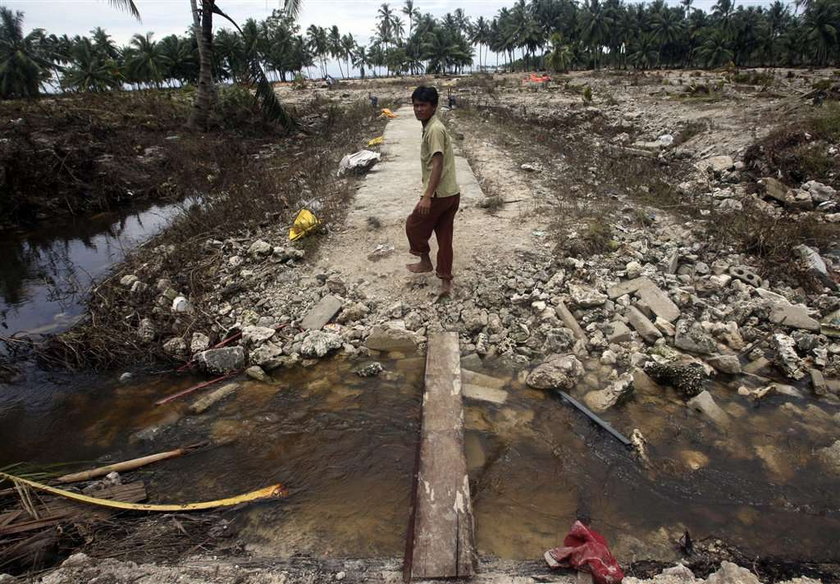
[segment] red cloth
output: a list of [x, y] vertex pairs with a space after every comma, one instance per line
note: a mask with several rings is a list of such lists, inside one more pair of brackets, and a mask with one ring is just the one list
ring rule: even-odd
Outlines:
[[564, 540], [564, 546], [555, 548], [546, 552], [546, 559], [550, 567], [568, 567], [591, 573], [596, 584], [617, 584], [622, 581], [624, 574], [618, 563], [609, 550], [605, 538], [597, 532], [590, 529], [577, 520]]

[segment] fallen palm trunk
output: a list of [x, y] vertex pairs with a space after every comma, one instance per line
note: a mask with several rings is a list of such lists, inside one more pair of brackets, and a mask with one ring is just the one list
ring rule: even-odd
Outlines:
[[133, 470], [147, 465], [156, 462], [181, 456], [205, 444], [196, 444], [170, 451], [159, 453], [112, 464], [76, 473], [67, 474], [55, 479], [61, 483], [70, 483], [88, 480], [109, 474], [111, 472], [123, 472]]
[[9, 474], [0, 472], [0, 479], [6, 479], [20, 485], [24, 485], [76, 501], [105, 507], [126, 510], [160, 512], [186, 511], [203, 510], [237, 505], [243, 503], [265, 499], [283, 497], [287, 495], [287, 491], [282, 484], [277, 484], [237, 496], [211, 501], [196, 503], [174, 504], [151, 504], [129, 503], [92, 497], [60, 489]]

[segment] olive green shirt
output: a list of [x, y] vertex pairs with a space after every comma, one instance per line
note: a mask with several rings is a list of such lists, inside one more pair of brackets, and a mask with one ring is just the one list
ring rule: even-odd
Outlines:
[[451, 137], [443, 124], [436, 115], [429, 119], [422, 131], [421, 155], [422, 177], [424, 193], [428, 187], [432, 168], [432, 158], [437, 153], [443, 153], [443, 163], [442, 172], [439, 184], [433, 196], [439, 198], [450, 197], [460, 193], [456, 178], [454, 154]]

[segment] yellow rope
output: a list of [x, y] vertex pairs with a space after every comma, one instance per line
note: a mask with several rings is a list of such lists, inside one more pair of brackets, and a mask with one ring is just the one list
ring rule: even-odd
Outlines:
[[196, 503], [174, 504], [150, 504], [132, 503], [96, 498], [60, 489], [19, 477], [0, 472], [0, 479], [8, 479], [14, 483], [24, 485], [77, 501], [116, 509], [159, 512], [186, 511], [202, 510], [236, 505], [242, 503], [270, 498], [283, 497], [287, 495], [287, 491], [282, 484], [277, 484], [261, 489], [233, 497], [211, 501]]

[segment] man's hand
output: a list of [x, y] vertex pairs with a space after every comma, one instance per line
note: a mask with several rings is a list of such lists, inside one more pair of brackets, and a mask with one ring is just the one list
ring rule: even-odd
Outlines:
[[421, 215], [428, 215], [430, 211], [431, 205], [431, 199], [424, 196], [421, 198], [416, 207], [416, 211]]

